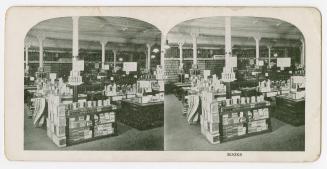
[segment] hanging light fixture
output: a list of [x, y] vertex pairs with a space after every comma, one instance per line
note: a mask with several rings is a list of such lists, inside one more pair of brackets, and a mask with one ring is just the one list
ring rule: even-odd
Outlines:
[[156, 42], [152, 47], [152, 52], [157, 53], [161, 50], [159, 49], [160, 47]]
[[153, 59], [157, 57], [153, 54], [154, 55], [151, 55], [152, 60]]
[[119, 60], [121, 63], [123, 60], [123, 58], [120, 57]]

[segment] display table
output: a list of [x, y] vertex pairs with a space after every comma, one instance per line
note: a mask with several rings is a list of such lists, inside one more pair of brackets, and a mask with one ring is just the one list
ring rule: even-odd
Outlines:
[[103, 93], [104, 92], [100, 90], [98, 91], [89, 91], [85, 92], [87, 96], [87, 99], [91, 101], [96, 100], [104, 99], [106, 98]]
[[29, 85], [25, 85], [24, 88], [24, 103], [27, 103], [30, 107], [31, 105], [31, 97], [32, 99], [35, 92], [36, 92], [37, 88], [35, 85], [31, 86], [32, 85], [27, 86]]
[[242, 105], [224, 106], [220, 108], [219, 113], [220, 117], [219, 120], [220, 120], [219, 127], [221, 139], [222, 142], [225, 142], [233, 140], [252, 136], [261, 134], [272, 131], [271, 121], [269, 113], [270, 111], [270, 102], [263, 101], [265, 102], [246, 104]]
[[240, 88], [240, 90], [242, 94], [242, 96], [247, 97], [256, 96], [260, 93], [258, 91], [257, 93], [257, 88], [255, 87], [242, 87], [244, 88]]
[[37, 86], [35, 85], [24, 85], [24, 89], [29, 91], [34, 92], [37, 90]]
[[49, 95], [48, 100], [47, 132], [47, 135], [52, 141], [55, 144], [59, 147], [63, 147], [81, 143], [90, 141], [105, 137], [115, 136], [119, 133], [117, 131], [116, 118], [117, 106], [108, 103], [110, 100], [84, 101], [65, 103], [61, 102], [61, 96], [55, 95]]
[[190, 87], [191, 86], [191, 82], [187, 82], [183, 83], [179, 82], [177, 82], [173, 84], [177, 87]]
[[272, 116], [280, 120], [295, 126], [303, 125], [305, 121], [305, 99], [293, 99], [288, 95], [279, 95], [281, 96], [276, 96], [276, 108]]
[[156, 127], [163, 126], [164, 122], [164, 103], [163, 101], [147, 103], [140, 103], [135, 100], [137, 99], [125, 99], [127, 100], [122, 100], [122, 108], [119, 114], [118, 115], [118, 121], [119, 121], [132, 127], [142, 130], [148, 129]]
[[[70, 103], [73, 102], [73, 96], [71, 95], [64, 95], [66, 96], [61, 96], [61, 98], [62, 102], [66, 103]], [[78, 100], [86, 100], [87, 99], [87, 95], [83, 94], [78, 94]]]
[[[74, 114], [66, 115], [66, 132], [67, 144], [68, 146], [73, 145], [98, 139], [106, 137], [117, 136], [117, 126], [115, 116], [117, 109], [113, 109], [112, 107], [98, 107], [91, 109], [85, 109], [85, 112], [78, 111], [78, 112]], [[89, 115], [89, 119], [87, 118]]]
[[174, 92], [177, 98], [183, 102], [183, 98], [184, 99], [183, 97], [187, 94], [187, 92], [191, 86], [191, 83], [190, 82], [186, 83], [182, 83], [179, 82], [175, 83], [174, 84], [175, 87], [174, 91], [176, 92]]

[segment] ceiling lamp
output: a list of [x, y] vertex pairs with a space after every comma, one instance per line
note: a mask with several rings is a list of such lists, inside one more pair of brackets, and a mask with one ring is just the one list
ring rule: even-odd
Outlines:
[[119, 58], [119, 61], [122, 62], [123, 60], [123, 58]]
[[128, 30], [128, 28], [126, 27], [122, 27], [121, 30], [124, 31]]
[[153, 51], [154, 53], [158, 53], [159, 51], [159, 49], [158, 48], [154, 48]]
[[161, 50], [159, 49], [160, 47], [156, 42], [152, 47], [152, 52], [157, 53]]
[[279, 55], [276, 53], [275, 52], [273, 56], [276, 57]]
[[153, 59], [157, 57], [155, 55], [151, 55], [152, 60]]

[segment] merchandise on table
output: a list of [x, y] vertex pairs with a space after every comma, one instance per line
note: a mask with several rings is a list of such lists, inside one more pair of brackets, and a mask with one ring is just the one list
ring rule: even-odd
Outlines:
[[145, 79], [141, 80], [138, 80], [137, 83], [137, 91], [136, 95], [140, 103], [160, 102], [163, 101], [164, 101], [164, 82], [163, 80], [151, 79]]
[[251, 134], [263, 132], [271, 130], [270, 124], [270, 120], [269, 111], [270, 103], [264, 100], [264, 96], [240, 97], [235, 97], [231, 99], [226, 99], [219, 102], [214, 96], [214, 94], [207, 91], [204, 91], [201, 96], [202, 104], [201, 127], [201, 132], [207, 139], [210, 143], [214, 144], [248, 136]]
[[59, 147], [63, 147], [69, 145], [76, 144], [81, 142], [90, 141], [100, 136], [110, 136], [116, 134], [116, 124], [115, 112], [117, 108], [116, 106], [111, 104], [109, 99], [103, 100], [91, 101], [87, 101], [79, 100], [79, 102], [68, 103], [64, 104], [60, 102], [60, 96], [54, 95], [50, 95], [48, 99], [49, 106], [47, 124], [47, 134], [50, 139]]
[[46, 99], [42, 97], [38, 98], [35, 98], [33, 99], [34, 109], [32, 117], [33, 117], [33, 123], [34, 127], [42, 127], [44, 124], [46, 120], [45, 114], [46, 110]]

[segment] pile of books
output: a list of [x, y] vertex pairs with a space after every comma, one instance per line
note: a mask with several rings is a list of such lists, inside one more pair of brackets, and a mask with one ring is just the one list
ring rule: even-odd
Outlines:
[[47, 136], [59, 147], [65, 147], [66, 145], [66, 125], [65, 106], [61, 104], [60, 103], [60, 97], [55, 95], [49, 95], [48, 100], [48, 109], [47, 128]]

